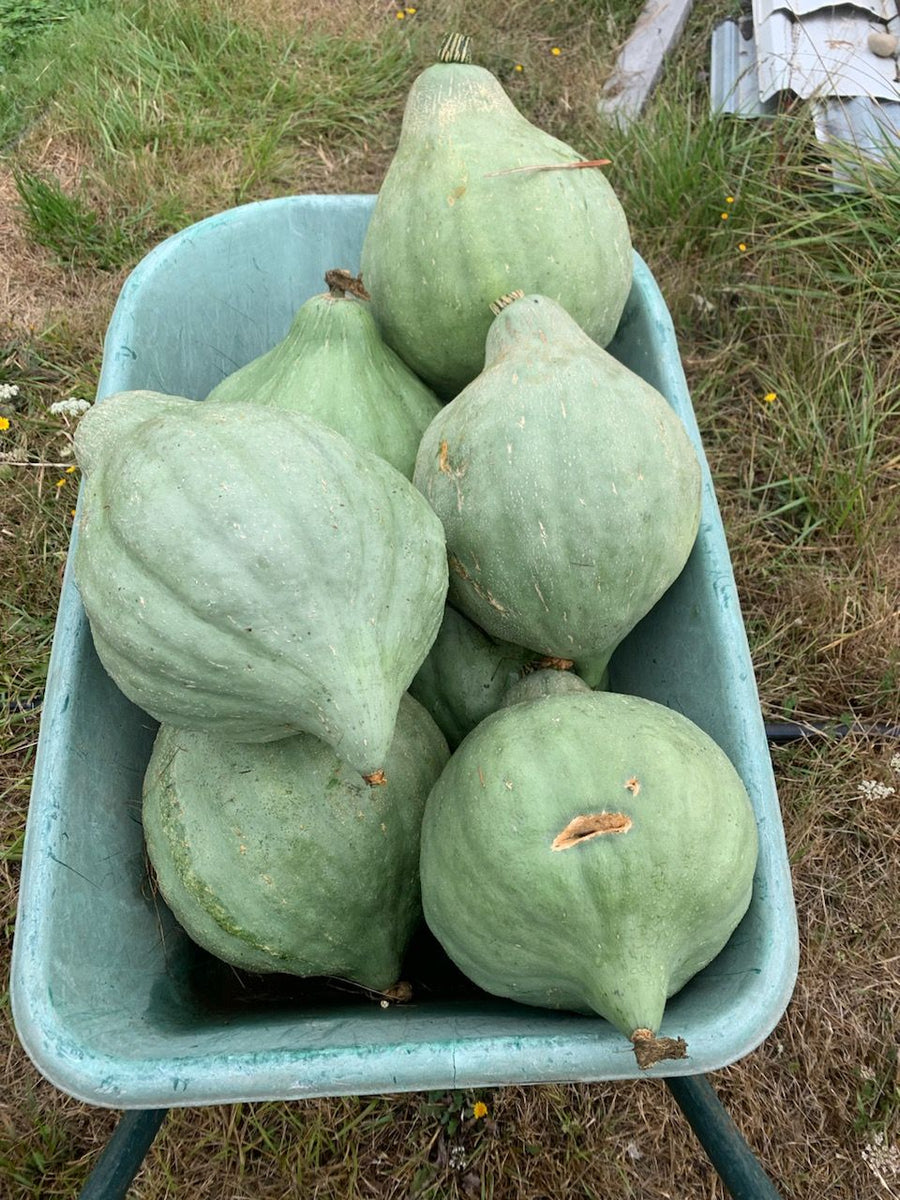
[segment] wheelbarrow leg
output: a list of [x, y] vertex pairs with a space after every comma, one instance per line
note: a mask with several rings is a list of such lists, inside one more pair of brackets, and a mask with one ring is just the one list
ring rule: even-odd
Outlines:
[[666, 1078], [666, 1082], [676, 1102], [693, 1129], [733, 1200], [781, 1200], [780, 1196], [725, 1109], [705, 1075]]
[[167, 1114], [168, 1109], [128, 1110], [122, 1116], [79, 1196], [79, 1200], [123, 1200]]
[[[665, 1082], [734, 1200], [782, 1200], [779, 1194], [729, 1116], [705, 1076], [669, 1077]], [[125, 1111], [80, 1194], [79, 1200], [125, 1200], [126, 1194], [167, 1114], [167, 1109]]]

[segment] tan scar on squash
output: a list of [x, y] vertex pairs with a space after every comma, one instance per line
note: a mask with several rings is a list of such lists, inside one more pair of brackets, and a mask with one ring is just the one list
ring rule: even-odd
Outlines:
[[565, 850], [595, 837], [626, 832], [632, 827], [632, 819], [626, 813], [614, 813], [603, 812], [594, 814], [580, 815], [576, 817], [556, 836], [551, 844], [551, 849], [555, 851]]

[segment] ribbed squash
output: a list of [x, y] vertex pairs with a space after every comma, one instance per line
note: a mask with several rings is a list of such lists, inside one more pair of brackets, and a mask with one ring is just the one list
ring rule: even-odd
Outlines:
[[541, 296], [523, 296], [503, 306], [489, 330], [484, 371], [436, 416], [422, 438], [413, 479], [444, 523], [450, 566], [450, 603], [494, 637], [534, 649], [541, 654], [575, 661], [576, 670], [593, 686], [600, 684], [611, 652], [663, 594], [683, 568], [698, 532], [700, 508], [700, 465], [680, 418], [655, 389], [595, 344], [554, 300]]
[[585, 161], [577, 151], [529, 122], [516, 108], [492, 73], [470, 62], [466, 38], [448, 37], [438, 61], [419, 75], [409, 93], [397, 148], [382, 184], [362, 250], [362, 272], [383, 337], [442, 398], [452, 397], [482, 369], [491, 301], [515, 288], [556, 298], [597, 342], [605, 346], [617, 328], [632, 283], [633, 253], [625, 213], [602, 168], [573, 166]]
[[426, 922], [456, 965], [483, 990], [531, 1005], [599, 1014], [633, 1041], [640, 1065], [686, 1054], [683, 1040], [659, 1035], [666, 1000], [718, 954], [750, 905], [758, 841], [754, 813], [742, 781], [721, 749], [689, 719], [649, 700], [609, 693], [556, 695], [509, 705], [484, 720], [454, 753], [429, 796], [422, 831], [421, 874]]
[[329, 290], [306, 301], [299, 309], [285, 338], [270, 350], [235, 371], [214, 388], [206, 399], [270, 405], [312, 416], [348, 438], [354, 444], [378, 454], [410, 479], [418, 445], [425, 428], [440, 408], [437, 398], [380, 338], [361, 282], [339, 269], [326, 274]]
[[82, 516], [74, 558], [75, 575], [101, 661], [125, 695], [161, 722], [247, 742], [267, 741], [306, 731], [322, 738], [363, 775], [382, 769], [401, 696], [430, 648], [442, 619], [447, 582], [446, 554], [440, 523], [423, 498], [397, 470], [309, 417], [272, 408], [158, 397], [156, 416], [149, 393], [120, 393], [88, 411], [76, 431], [76, 453], [85, 470]]
[[425, 797], [449, 756], [445, 741], [425, 710], [407, 695], [400, 702], [395, 734], [385, 760], [386, 785], [372, 788], [320, 739], [305, 734], [262, 745], [243, 745], [168, 726], [160, 728], [144, 781], [143, 818], [146, 846], [160, 891], [179, 922], [194, 940], [222, 960], [249, 971], [339, 977], [381, 992], [397, 982], [405, 948], [421, 917], [418, 852]]

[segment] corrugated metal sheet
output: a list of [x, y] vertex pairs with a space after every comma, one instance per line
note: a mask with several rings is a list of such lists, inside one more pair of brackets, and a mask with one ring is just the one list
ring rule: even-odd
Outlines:
[[836, 8], [841, 7], [874, 17], [885, 23], [898, 15], [897, 7], [893, 0], [850, 0], [842, 5], [827, 6], [820, 0], [772, 0], [767, 6], [767, 11], [782, 10], [797, 17], [804, 17], [831, 7]]
[[713, 113], [725, 113], [749, 118], [761, 116], [774, 109], [774, 102], [763, 103], [760, 94], [756, 45], [750, 18], [743, 21], [726, 20], [715, 27], [712, 33], [711, 51], [710, 88], [711, 109]]
[[712, 111], [757, 117], [773, 110], [784, 96], [814, 100], [813, 113], [817, 136], [824, 143], [837, 140], [851, 145], [865, 154], [882, 159], [888, 146], [900, 147], [900, 70], [897, 56], [880, 56], [871, 49], [870, 34], [894, 34], [900, 47], [900, 20], [896, 0], [859, 0], [854, 4], [827, 5], [818, 0], [752, 0], [752, 18], [723, 22], [712, 33], [710, 78]]
[[[889, 158], [896, 162], [900, 153], [900, 102], [894, 101], [881, 102], [864, 96], [813, 102], [814, 125], [818, 140], [825, 145], [837, 142], [852, 148], [866, 158], [882, 162]], [[833, 171], [836, 182], [853, 186], [853, 171], [847, 169], [844, 163], [833, 159]]]
[[[868, 35], [877, 29], [890, 31], [890, 22], [876, 21], [869, 12], [849, 7], [820, 8], [797, 17], [780, 7], [773, 8], [770, 0], [753, 0], [753, 18], [761, 99], [765, 100], [785, 91], [805, 99], [829, 96], [867, 96], [899, 100], [896, 59], [876, 56], [868, 47]], [[893, 21], [900, 27], [900, 18]]]
[[814, 106], [814, 120], [821, 141], [832, 139], [853, 144], [860, 150], [874, 156], [882, 156], [890, 145], [900, 146], [900, 102], [895, 101], [882, 103], [865, 98], [856, 97], [840, 100], [836, 99], [825, 102], [817, 102]]

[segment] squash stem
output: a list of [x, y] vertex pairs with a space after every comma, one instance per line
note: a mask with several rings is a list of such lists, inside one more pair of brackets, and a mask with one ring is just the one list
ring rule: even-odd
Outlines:
[[467, 64], [471, 62], [470, 38], [465, 35], [457, 33], [446, 34], [441, 44], [438, 57], [441, 63], [458, 63]]
[[490, 304], [490, 310], [496, 316], [506, 308], [518, 300], [524, 298], [524, 291], [517, 289], [500, 297]]
[[636, 1030], [630, 1035], [638, 1065], [642, 1069], [647, 1069], [659, 1062], [672, 1059], [681, 1059], [687, 1057], [687, 1044], [683, 1038], [658, 1037], [650, 1029], [641, 1028]]
[[324, 278], [332, 297], [341, 298], [351, 295], [363, 300], [370, 300], [370, 296], [363, 284], [361, 274], [354, 277], [349, 271], [339, 268], [326, 271]]

